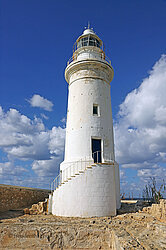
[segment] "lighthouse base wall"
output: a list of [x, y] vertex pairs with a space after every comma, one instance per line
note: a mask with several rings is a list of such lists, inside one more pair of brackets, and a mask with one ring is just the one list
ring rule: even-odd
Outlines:
[[120, 209], [121, 205], [120, 192], [120, 179], [119, 168], [119, 164], [116, 162], [114, 162], [115, 166], [115, 176], [116, 190], [116, 208], [119, 209]]
[[73, 177], [65, 183], [60, 186], [55, 190], [53, 194], [52, 207], [52, 213], [57, 216], [78, 217], [93, 217], [98, 216], [96, 217], [107, 216], [112, 216], [116, 215], [116, 211], [117, 207], [116, 202], [116, 184], [115, 169], [115, 165], [107, 165], [97, 164], [89, 168], [88, 168], [82, 173]]

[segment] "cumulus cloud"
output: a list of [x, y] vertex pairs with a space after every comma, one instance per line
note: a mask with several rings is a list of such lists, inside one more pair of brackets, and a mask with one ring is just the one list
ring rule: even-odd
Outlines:
[[124, 187], [129, 186], [128, 183], [126, 174], [123, 168], [123, 171], [121, 168], [120, 171], [120, 185], [122, 190], [122, 186], [124, 189]]
[[38, 107], [43, 109], [47, 111], [52, 111], [53, 105], [53, 103], [52, 102], [37, 94], [36, 94], [29, 100], [29, 104], [30, 103], [32, 107]]
[[146, 185], [145, 184], [151, 183], [152, 182], [151, 178], [155, 178], [156, 183], [156, 187], [159, 191], [159, 189], [163, 183], [163, 180], [165, 183], [166, 172], [166, 168], [162, 166], [156, 164], [155, 166], [154, 164], [151, 168], [147, 169], [143, 168], [144, 169], [140, 169], [137, 171], [137, 175], [140, 179], [140, 182], [142, 187]]
[[50, 119], [49, 118], [49, 117], [42, 113], [41, 112], [41, 117], [45, 119], [46, 120]]
[[11, 162], [3, 162], [5, 163], [0, 163], [0, 177], [7, 175], [9, 175], [10, 172], [10, 176], [18, 176], [23, 173], [28, 172], [28, 170], [21, 166], [16, 166], [18, 165], [14, 166], [15, 165]]
[[7, 184], [12, 185], [10, 184], [17, 185], [25, 185], [24, 181], [25, 181], [27, 175], [29, 178], [29, 170], [22, 166], [20, 166], [16, 164], [15, 165], [13, 161], [8, 161], [6, 162], [0, 163], [0, 183], [3, 184]]
[[124, 101], [120, 106], [120, 108], [117, 121], [115, 125], [115, 134], [116, 158], [119, 163], [125, 168], [133, 168], [137, 169], [142, 168], [151, 168], [155, 164], [162, 162], [166, 162], [166, 55], [162, 55], [158, 62], [156, 62], [149, 74], [147, 78], [143, 80], [139, 88], [134, 90], [127, 95]]
[[[32, 170], [39, 176], [45, 176], [43, 175], [52, 176], [50, 175], [56, 176], [58, 171], [59, 165], [63, 158], [64, 146], [65, 133], [65, 129], [58, 127], [54, 127], [50, 130], [46, 129], [41, 119], [37, 118], [36, 117], [32, 120], [15, 109], [11, 109], [5, 113], [0, 106], [0, 147], [3, 151], [7, 153], [9, 159], [17, 159], [25, 161], [32, 161]], [[0, 168], [1, 174], [5, 174], [4, 170], [12, 173], [11, 170], [16, 171], [16, 167], [9, 162], [4, 164], [0, 164]], [[23, 169], [20, 170], [23, 171]]]
[[63, 117], [61, 120], [61, 122], [65, 124], [66, 122], [66, 117]]
[[[50, 153], [56, 155], [56, 156], [60, 155], [63, 151], [64, 147], [65, 129], [60, 127], [53, 127], [49, 134], [50, 135], [49, 146]], [[56, 144], [56, 148], [55, 146]]]
[[122, 179], [126, 179], [125, 171], [124, 170], [120, 170], [120, 177], [121, 181]]
[[[164, 178], [166, 180], [166, 168], [164, 167], [166, 162], [166, 55], [162, 55], [160, 59], [155, 64], [150, 72], [148, 77], [144, 79], [139, 87], [128, 94], [123, 102], [120, 106], [114, 128], [115, 136], [115, 146], [116, 160], [120, 163], [123, 170], [121, 170], [121, 191], [128, 193], [133, 191], [137, 192], [137, 195], [141, 193], [141, 189], [149, 182], [151, 177], [155, 177], [158, 187], [162, 184]], [[126, 179], [124, 170], [128, 169], [133, 169], [135, 172], [135, 183], [129, 175]]]
[[138, 169], [137, 176], [139, 177], [146, 182], [148, 181], [150, 177], [155, 177], [157, 180], [162, 181], [164, 177], [165, 175], [166, 177], [166, 168], [159, 165], [159, 164], [155, 164], [150, 167], [152, 168], [148, 168]]
[[0, 183], [3, 184], [23, 186], [29, 187], [48, 188], [53, 178], [53, 176], [56, 176], [57, 172], [54, 171], [52, 176], [51, 177], [48, 171], [48, 175], [35, 175], [30, 169], [30, 167], [26, 166], [21, 166], [14, 163], [16, 162], [11, 161], [10, 163], [9, 161], [7, 162], [0, 163]]
[[56, 178], [55, 177], [59, 172], [59, 165], [62, 161], [62, 155], [58, 155], [57, 157], [53, 157], [52, 159], [46, 160], [42, 160], [34, 161], [32, 164], [32, 171], [33, 169], [35, 173], [39, 176], [45, 176], [46, 172], [48, 174], [46, 175], [52, 177]]

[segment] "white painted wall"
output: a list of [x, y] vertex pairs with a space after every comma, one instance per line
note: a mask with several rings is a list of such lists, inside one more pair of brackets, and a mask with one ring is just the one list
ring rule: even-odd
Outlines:
[[[67, 123], [66, 134], [65, 157], [65, 161], [76, 161], [79, 159], [87, 157], [92, 155], [91, 150], [91, 139], [96, 137], [97, 138], [101, 138], [103, 143], [103, 149], [104, 153], [103, 157], [105, 161], [114, 160], [113, 132], [112, 131], [112, 115], [111, 110], [110, 89], [110, 85], [99, 80], [90, 79], [86, 81], [86, 87], [84, 81], [79, 80], [71, 85], [69, 89], [69, 99], [68, 106]], [[98, 104], [100, 113], [99, 117], [97, 116], [93, 116], [93, 104]]]
[[[81, 159], [88, 159], [92, 158], [92, 153], [91, 144], [92, 138], [97, 138], [102, 140], [102, 149], [103, 153], [102, 158], [103, 162], [107, 162], [114, 161], [114, 151], [113, 128], [112, 115], [110, 91], [110, 86], [109, 82], [113, 76], [113, 71], [111, 67], [103, 62], [95, 59], [93, 62], [84, 60], [82, 64], [79, 60], [75, 62], [75, 61], [68, 66], [66, 70], [66, 78], [69, 82], [68, 108], [67, 115], [66, 141], [65, 148], [65, 157], [64, 161], [61, 165], [61, 170], [65, 169], [69, 165], [66, 163], [70, 162], [77, 161]], [[97, 104], [99, 107], [99, 116], [93, 116], [93, 104]], [[87, 51], [84, 56], [86, 57]]]
[[112, 216], [116, 214], [116, 207], [115, 174], [115, 169], [113, 165], [101, 165], [91, 168], [93, 169], [88, 169], [83, 173], [73, 178], [66, 183], [61, 186], [56, 190], [54, 191], [53, 196], [53, 206], [52, 213], [57, 216], [90, 217], [99, 216], [97, 217], [104, 216]]
[[75, 57], [77, 57], [77, 60], [89, 59], [91, 58], [100, 60], [104, 57], [104, 53], [100, 48], [96, 47], [90, 47], [89, 49], [89, 45], [88, 47], [84, 47], [79, 49], [75, 52]]
[[[69, 85], [67, 120], [65, 150], [65, 157], [60, 166], [62, 173], [62, 179], [63, 183], [70, 176], [71, 180], [64, 184], [54, 191], [52, 204], [53, 214], [64, 216], [78, 216], [82, 217], [101, 216], [108, 216], [116, 214], [116, 208], [120, 207], [119, 169], [119, 165], [115, 162], [114, 151], [114, 147], [113, 128], [111, 102], [110, 91], [110, 82], [112, 81], [114, 72], [111, 65], [104, 58], [104, 53], [100, 48], [87, 46], [76, 50], [73, 55], [74, 61], [69, 64], [65, 71], [65, 77]], [[75, 173], [75, 167], [82, 170], [82, 161], [87, 165], [91, 165], [92, 161], [92, 138], [97, 139], [101, 139], [102, 145], [102, 161], [103, 165], [89, 169], [76, 177], [72, 177]], [[99, 105], [99, 116], [93, 115], [93, 104]], [[109, 165], [103, 164], [108, 163]]]
[[51, 194], [53, 193], [49, 194], [48, 205], [48, 213], [51, 214], [52, 212], [52, 201], [53, 195]]
[[120, 192], [120, 177], [119, 170], [119, 166], [117, 162], [114, 162], [115, 170], [115, 176], [116, 190], [116, 209], [119, 209], [121, 207]]

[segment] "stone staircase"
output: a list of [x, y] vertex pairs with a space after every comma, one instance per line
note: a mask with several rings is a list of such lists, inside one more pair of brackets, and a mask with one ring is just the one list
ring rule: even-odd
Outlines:
[[[91, 160], [87, 161], [88, 160], [78, 160], [80, 161], [73, 162], [68, 168], [63, 170], [63, 172], [58, 175], [53, 181], [51, 185], [51, 192], [57, 189], [66, 183], [73, 178], [81, 174], [86, 173], [84, 172], [88, 170], [86, 169], [91, 169], [100, 163], [95, 163]], [[83, 162], [83, 167], [82, 165]], [[79, 168], [78, 166], [79, 164]]]
[[72, 164], [73, 169], [70, 168], [66, 169], [62, 172], [62, 176], [58, 176], [54, 181], [54, 190], [50, 196], [49, 201], [51, 201], [49, 206], [53, 209], [51, 211], [54, 215], [61, 216], [88, 217], [95, 216], [108, 216], [116, 214], [116, 196], [115, 169], [115, 165], [110, 163], [93, 163], [89, 164], [85, 163], [84, 162], [83, 167], [78, 167], [76, 163], [74, 168]]
[[69, 181], [73, 179], [71, 178], [74, 178], [84, 173], [88, 170], [94, 168], [92, 167], [96, 167], [97, 164], [93, 163], [95, 164], [88, 165], [84, 170], [80, 170], [71, 176], [69, 177], [60, 184], [57, 188], [58, 188]]

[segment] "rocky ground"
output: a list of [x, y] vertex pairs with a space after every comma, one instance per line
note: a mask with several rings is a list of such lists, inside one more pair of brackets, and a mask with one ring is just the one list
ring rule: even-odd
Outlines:
[[38, 249], [42, 250], [49, 249], [114, 249], [118, 250], [123, 249], [166, 249], [166, 223], [149, 214], [142, 212], [126, 213], [126, 207], [130, 212], [137, 211], [139, 207], [134, 204], [123, 204], [118, 216], [111, 218], [112, 217], [90, 218], [68, 218], [42, 214], [43, 215], [23, 215], [21, 211], [9, 211], [1, 215], [0, 228], [0, 249], [10, 249], [14, 250], [21, 249]]

